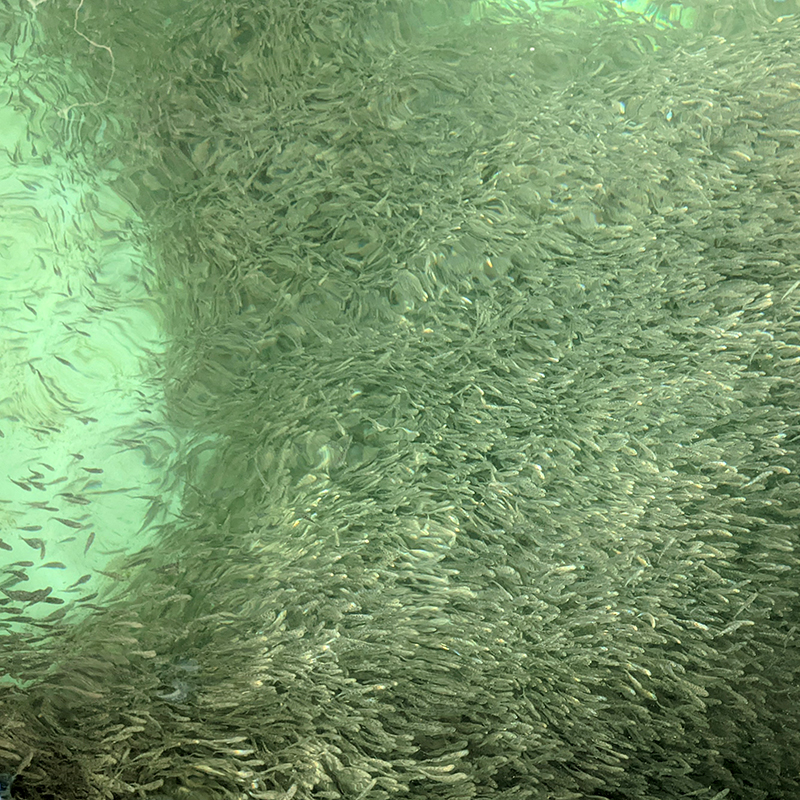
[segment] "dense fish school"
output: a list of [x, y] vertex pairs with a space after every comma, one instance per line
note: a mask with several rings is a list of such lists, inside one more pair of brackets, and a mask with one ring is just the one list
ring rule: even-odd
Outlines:
[[[88, 494], [54, 488], [48, 522], [4, 521], [0, 610], [0, 771], [14, 800], [140, 798], [160, 800], [679, 800], [793, 800], [800, 796], [799, 482], [800, 252], [800, 20], [796, 2], [684, 3], [697, 11], [691, 29], [618, 11], [614, 3], [525, 5], [404, 0], [254, 0], [70, 4], [26, 0], [0, 10], [7, 42], [37, 34], [19, 60], [41, 59], [76, 82], [68, 109], [51, 132], [62, 152], [119, 172], [113, 188], [143, 215], [169, 344], [158, 363], [168, 410], [160, 440], [182, 442], [169, 479], [182, 488], [179, 509], [160, 518], [157, 536], [61, 593], [24, 585], [33, 564], [60, 570], [57, 538], [75, 536], [76, 553], [88, 547]], [[43, 478], [15, 473], [2, 490], [44, 501], [31, 482], [52, 479], [43, 467]]]

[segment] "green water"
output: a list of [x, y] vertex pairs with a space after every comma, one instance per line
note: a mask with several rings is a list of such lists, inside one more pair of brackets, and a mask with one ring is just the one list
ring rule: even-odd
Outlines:
[[799, 787], [797, 514], [800, 71], [793, 59], [800, 25], [795, 2], [488, 3], [361, 0], [69, 5], [24, 0], [4, 8], [0, 129], [0, 431], [0, 539], [0, 774], [15, 775], [14, 798], [503, 799], [795, 798]]

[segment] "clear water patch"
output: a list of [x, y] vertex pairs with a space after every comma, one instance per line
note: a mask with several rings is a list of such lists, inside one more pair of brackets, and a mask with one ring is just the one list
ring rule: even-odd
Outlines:
[[113, 189], [114, 165], [97, 174], [77, 156], [65, 156], [49, 138], [57, 116], [55, 89], [25, 74], [19, 44], [15, 53], [4, 50], [0, 65], [0, 331], [0, 625], [13, 628], [60, 611], [65, 605], [93, 599], [104, 582], [115, 580], [111, 561], [146, 546], [155, 527], [170, 510], [174, 493], [166, 468], [178, 446], [177, 435], [165, 423], [161, 366], [166, 343], [156, 273], [140, 236], [141, 224], [132, 206]]

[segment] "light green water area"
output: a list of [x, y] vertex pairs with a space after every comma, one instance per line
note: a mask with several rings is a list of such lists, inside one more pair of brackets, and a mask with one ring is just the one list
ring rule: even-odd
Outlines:
[[800, 482], [800, 5], [794, 0], [300, 0], [122, 3], [114, 0], [7, 0], [0, 13], [0, 800], [589, 800], [796, 800], [800, 795]]

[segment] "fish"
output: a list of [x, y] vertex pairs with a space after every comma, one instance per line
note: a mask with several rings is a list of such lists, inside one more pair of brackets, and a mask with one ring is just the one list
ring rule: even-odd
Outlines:
[[81, 505], [86, 505], [90, 503], [90, 500], [82, 496], [71, 493], [60, 493], [60, 496], [64, 497], [64, 499], [71, 503]]
[[74, 583], [67, 587], [66, 591], [68, 591], [81, 585], [82, 585], [91, 579], [91, 574], [87, 574], [82, 576], [76, 581]]
[[66, 526], [74, 529], [83, 528], [82, 524], [73, 520], [62, 518], [53, 518], [57, 521]]
[[38, 549], [40, 552], [40, 558], [44, 558], [46, 549], [46, 545], [43, 539], [37, 538], [29, 538], [21, 537], [24, 542], [30, 547], [34, 549]]
[[41, 589], [34, 591], [14, 590], [4, 589], [0, 590], [4, 594], [13, 601], [22, 602], [38, 603], [45, 599], [52, 591], [52, 587], [46, 587], [45, 589]]

